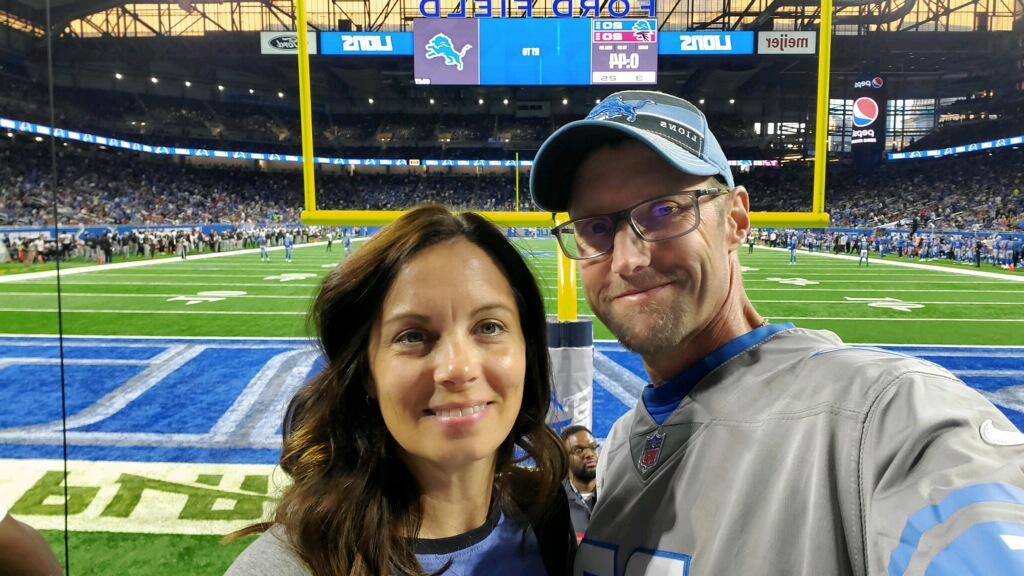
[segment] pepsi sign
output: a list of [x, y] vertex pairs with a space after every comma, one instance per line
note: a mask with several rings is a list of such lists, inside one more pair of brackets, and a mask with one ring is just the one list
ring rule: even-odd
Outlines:
[[659, 41], [659, 54], [674, 55], [746, 54], [752, 54], [754, 50], [754, 32], [750, 31], [725, 32], [705, 31], [691, 31], [689, 32], [661, 32], [661, 37]]
[[877, 119], [879, 111], [878, 103], [868, 97], [862, 97], [855, 100], [852, 113], [854, 126], [858, 128], [864, 128], [870, 126]]
[[881, 88], [884, 84], [884, 80], [880, 77], [874, 77], [873, 79], [869, 80], [858, 81], [854, 83], [854, 89], [867, 88], [872, 88], [876, 89]]
[[851, 109], [852, 128], [850, 134], [851, 138], [850, 142], [852, 151], [878, 151], [884, 148], [886, 140], [886, 121], [887, 92], [884, 79], [878, 75], [865, 79], [858, 80], [853, 83], [854, 91], [854, 98]]

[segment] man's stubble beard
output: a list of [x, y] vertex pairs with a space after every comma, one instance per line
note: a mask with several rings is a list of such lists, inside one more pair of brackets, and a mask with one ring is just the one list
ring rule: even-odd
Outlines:
[[635, 307], [621, 318], [616, 318], [591, 306], [595, 313], [612, 333], [623, 347], [644, 357], [654, 355], [679, 343], [685, 335], [685, 324], [686, 312], [679, 305], [665, 307], [656, 303], [652, 303]]
[[588, 483], [596, 478], [596, 470], [588, 470], [585, 465], [573, 471], [573, 474], [578, 481], [582, 483]]

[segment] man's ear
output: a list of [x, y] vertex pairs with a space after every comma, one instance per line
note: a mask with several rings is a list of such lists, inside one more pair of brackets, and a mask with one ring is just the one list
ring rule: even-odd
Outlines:
[[750, 233], [751, 226], [749, 215], [749, 195], [743, 186], [737, 186], [730, 193], [728, 197], [728, 203], [726, 215], [728, 240], [730, 251], [738, 250], [742, 245]]

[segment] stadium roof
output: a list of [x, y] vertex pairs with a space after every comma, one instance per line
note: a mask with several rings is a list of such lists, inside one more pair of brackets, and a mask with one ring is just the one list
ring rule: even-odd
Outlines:
[[[45, 30], [46, 20], [46, 8], [48, 3], [51, 10], [51, 21], [54, 28], [58, 30], [62, 29], [73, 20], [104, 10], [127, 4], [122, 0], [10, 0], [5, 8], [11, 13], [22, 18]], [[148, 2], [143, 1], [135, 3], [143, 4]]]

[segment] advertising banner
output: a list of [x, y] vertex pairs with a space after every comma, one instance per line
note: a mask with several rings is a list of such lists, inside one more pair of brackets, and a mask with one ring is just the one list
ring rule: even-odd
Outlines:
[[[298, 52], [298, 36], [297, 32], [291, 31], [261, 31], [260, 36], [261, 54], [281, 55], [280, 54], [296, 55]], [[317, 54], [317, 42], [316, 33], [311, 31], [307, 34], [308, 54]]]

